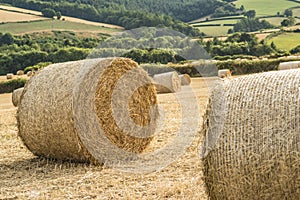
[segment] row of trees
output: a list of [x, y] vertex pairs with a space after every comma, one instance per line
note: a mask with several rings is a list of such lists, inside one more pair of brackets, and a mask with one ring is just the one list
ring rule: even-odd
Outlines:
[[[45, 9], [52, 9], [57, 13], [59, 12], [64, 15], [68, 16], [77, 17], [83, 19], [99, 22], [101, 22], [118, 25], [125, 27], [125, 29], [132, 29], [140, 27], [145, 26], [151, 27], [160, 26], [170, 27], [183, 33], [187, 35], [194, 36], [204, 36], [198, 29], [194, 28], [183, 22], [173, 18], [171, 16], [157, 13], [148, 12], [144, 9], [131, 9], [125, 8], [123, 4], [118, 3], [112, 4], [112, 2], [107, 1], [103, 1], [103, 3], [107, 2], [107, 6], [103, 6], [102, 3], [98, 5], [98, 1], [94, 1], [82, 3], [79, 1], [75, 2], [65, 1], [53, 1], [21, 0], [0, 0], [0, 3], [8, 3], [12, 5], [29, 9], [41, 11]], [[204, 2], [200, 1], [196, 1], [200, 4], [194, 8], [194, 6], [192, 10], [200, 7], [205, 13], [200, 15], [205, 15], [214, 10], [216, 5], [217, 5], [216, 0], [205, 0]], [[186, 10], [178, 12], [177, 15], [189, 13], [187, 8]], [[202, 12], [197, 9], [197, 12]], [[170, 4], [171, 6], [171, 1], [168, 1]], [[207, 4], [203, 3], [207, 1]], [[156, 4], [150, 4], [155, 6]]]

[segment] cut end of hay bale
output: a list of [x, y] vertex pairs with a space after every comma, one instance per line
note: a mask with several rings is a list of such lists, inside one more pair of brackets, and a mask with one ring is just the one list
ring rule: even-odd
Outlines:
[[191, 77], [187, 74], [181, 74], [183, 75], [179, 75], [181, 81], [181, 85], [184, 86], [192, 84], [191, 83]]
[[18, 107], [19, 103], [20, 105], [21, 98], [24, 88], [22, 87], [23, 88], [19, 88], [13, 91], [12, 96], [12, 102], [15, 107]]
[[299, 101], [300, 93], [299, 87], [300, 83], [300, 70], [287, 70], [285, 71], [264, 73], [245, 76], [223, 82], [222, 85], [216, 88], [210, 100], [209, 111], [209, 115], [204, 124], [205, 131], [204, 148], [203, 152], [204, 178], [210, 199], [298, 199], [300, 195], [300, 137], [299, 133], [300, 115], [299, 111], [300, 107]]
[[154, 75], [153, 79], [155, 83], [156, 88], [158, 93], [175, 93], [180, 91], [181, 89], [181, 80], [178, 74], [174, 71], [175, 72], [171, 72], [159, 74]]
[[[144, 133], [145, 137], [135, 137], [118, 126], [116, 120], [130, 120], [123, 118], [127, 116], [113, 116], [112, 97], [117, 102], [121, 110], [121, 105], [129, 104], [128, 112], [129, 112], [131, 118], [137, 126], [148, 126], [153, 118], [150, 111], [153, 106], [157, 104], [156, 91], [155, 87], [152, 83], [146, 72], [141, 68], [138, 67], [137, 63], [129, 59], [122, 59], [115, 59], [103, 72], [97, 86], [97, 92], [95, 96], [95, 108], [102, 128], [108, 138], [118, 147], [130, 152], [139, 153], [146, 149], [152, 139], [151, 135], [155, 132], [150, 133], [149, 137], [146, 135], [149, 133]], [[135, 70], [131, 77], [126, 79], [122, 84], [127, 87], [133, 86], [137, 82], [142, 79], [143, 81], [147, 78], [149, 83], [138, 88], [136, 90], [131, 96], [130, 101], [126, 102], [129, 99], [124, 99], [121, 93], [126, 92], [125, 90], [116, 96], [113, 96], [114, 89], [117, 84], [116, 80], [120, 80], [124, 75], [131, 70]], [[126, 124], [127, 131], [130, 129], [130, 125]], [[132, 127], [133, 130], [136, 127]]]
[[[112, 101], [115, 101], [121, 105], [129, 105], [129, 115], [135, 125], [140, 127], [148, 125], [151, 117], [151, 124], [155, 125], [156, 119], [151, 113], [157, 102], [156, 92], [155, 87], [145, 71], [138, 67], [138, 64], [129, 59], [121, 58], [107, 58], [103, 59], [96, 59], [54, 64], [49, 66], [30, 79], [26, 85], [22, 96], [22, 100], [18, 109], [18, 117], [19, 135], [22, 139], [24, 143], [35, 155], [64, 160], [73, 160], [83, 162], [101, 163], [106, 161], [104, 155], [114, 156], [112, 147], [126, 151], [137, 153], [142, 152], [148, 145], [152, 138], [151, 134], [155, 132], [155, 127], [144, 137], [134, 137], [131, 133], [120, 128], [118, 123], [125, 118], [114, 115], [113, 109], [124, 111], [123, 107], [112, 107]], [[147, 84], [140, 86], [131, 94], [129, 99], [122, 98], [119, 96], [114, 97], [119, 81], [130, 72], [133, 78], [125, 81], [122, 85], [125, 89], [135, 85], [137, 79], [144, 80]], [[119, 91], [120, 95], [125, 91]]]

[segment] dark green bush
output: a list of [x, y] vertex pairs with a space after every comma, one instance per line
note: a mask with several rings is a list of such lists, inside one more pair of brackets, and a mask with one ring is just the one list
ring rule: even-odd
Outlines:
[[19, 88], [24, 87], [24, 86], [27, 81], [28, 80], [23, 78], [20, 78], [11, 80], [7, 81], [4, 81], [0, 82], [0, 94], [5, 93], [10, 93], [14, 91], [14, 90]]

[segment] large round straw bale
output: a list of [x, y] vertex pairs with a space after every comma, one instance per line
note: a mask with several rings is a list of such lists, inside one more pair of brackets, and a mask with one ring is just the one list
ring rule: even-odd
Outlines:
[[28, 71], [27, 74], [28, 77], [30, 77], [34, 75], [34, 71]]
[[23, 88], [19, 88], [13, 91], [12, 96], [12, 102], [15, 107], [16, 107], [20, 104], [21, 98], [21, 96], [23, 92], [24, 88], [22, 87]]
[[218, 73], [218, 77], [223, 78], [230, 77], [231, 75], [231, 73], [229, 69], [221, 69], [223, 70], [219, 70]]
[[10, 73], [9, 72], [6, 76], [7, 80], [13, 79], [14, 78], [14, 74]]
[[191, 83], [191, 77], [187, 74], [181, 74], [183, 75], [179, 75], [181, 81], [181, 85], [183, 86], [192, 84]]
[[210, 199], [299, 199], [300, 195], [300, 87], [300, 70], [288, 70], [284, 71], [263, 73], [251, 75], [225, 81], [216, 88], [211, 97], [208, 109], [208, 116], [204, 121], [205, 135], [202, 155], [204, 163], [204, 177]]
[[291, 61], [289, 62], [283, 62], [279, 64], [278, 69], [278, 70], [282, 70], [295, 69], [300, 68], [300, 61]]
[[[155, 86], [152, 84], [151, 79], [143, 69], [138, 67], [137, 63], [129, 59], [121, 58], [107, 58], [105, 59], [93, 59], [81, 61], [53, 64], [42, 70], [29, 80], [25, 87], [18, 110], [18, 118], [19, 134], [27, 148], [36, 155], [65, 160], [72, 160], [84, 162], [105, 162], [106, 157], [98, 154], [103, 154], [107, 155], [111, 152], [113, 152], [112, 145], [127, 152], [139, 153], [146, 149], [148, 145], [152, 140], [155, 127], [150, 132], [147, 132], [147, 137], [137, 137], [128, 133], [118, 126], [118, 122], [126, 119], [122, 116], [116, 118], [113, 112], [112, 101], [115, 101], [121, 105], [129, 106], [128, 117], [138, 126], [146, 126], [155, 125], [156, 116], [151, 115], [152, 111], [156, 108], [157, 100]], [[144, 85], [137, 88], [130, 95], [129, 103], [124, 97], [112, 96], [118, 93], [124, 94], [123, 89], [120, 92], [115, 89], [122, 77], [129, 73], [131, 73], [133, 79], [125, 79], [121, 82], [125, 89], [134, 85], [140, 80], [146, 80]], [[128, 125], [127, 128], [133, 132], [135, 129]], [[123, 111], [123, 108], [116, 108]]]
[[18, 70], [16, 74], [17, 75], [19, 76], [24, 75], [24, 71], [22, 70]]
[[179, 76], [176, 71], [172, 72], [171, 72], [159, 74], [154, 75], [153, 79], [155, 83], [156, 87], [158, 93], [175, 93], [180, 91], [181, 89], [181, 81]]

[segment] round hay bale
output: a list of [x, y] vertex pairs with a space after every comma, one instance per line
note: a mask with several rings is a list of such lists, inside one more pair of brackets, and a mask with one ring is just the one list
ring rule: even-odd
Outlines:
[[278, 69], [279, 70], [284, 70], [295, 69], [300, 68], [300, 61], [291, 61], [289, 62], [283, 62], [279, 64]]
[[[135, 125], [140, 127], [156, 125], [156, 116], [151, 115], [152, 109], [156, 109], [157, 100], [155, 86], [152, 84], [151, 79], [143, 69], [138, 67], [137, 63], [129, 59], [121, 58], [108, 58], [104, 59], [92, 59], [88, 60], [55, 64], [49, 66], [30, 79], [26, 84], [18, 110], [18, 119], [19, 135], [28, 149], [36, 155], [63, 160], [73, 160], [82, 162], [103, 163], [109, 153], [112, 157], [114, 150], [112, 146], [127, 152], [140, 153], [144, 151], [152, 140], [155, 127], [149, 132], [145, 133], [147, 137], [137, 137], [125, 131], [118, 126], [120, 121], [125, 120], [124, 116], [116, 117], [112, 103], [114, 101], [121, 105], [129, 106], [128, 114]], [[146, 84], [137, 88], [130, 96], [130, 103], [123, 97], [113, 95], [118, 92], [123, 94], [124, 90], [119, 91], [115, 88], [122, 77], [129, 73], [132, 75], [132, 79], [125, 79], [120, 84], [126, 88], [134, 86], [140, 80], [144, 80]], [[130, 125], [126, 126], [132, 133], [136, 129]], [[122, 112], [125, 109], [117, 107]]]
[[18, 70], [16, 74], [16, 75], [20, 76], [24, 75], [24, 71], [22, 70]]
[[204, 177], [210, 199], [298, 199], [300, 195], [300, 115], [300, 70], [286, 70], [288, 71], [261, 73], [224, 81], [216, 88], [211, 97], [208, 109], [208, 114], [204, 122], [205, 135], [202, 153], [204, 172]]
[[9, 72], [6, 76], [7, 80], [10, 80], [14, 78], [14, 74], [10, 73]]
[[183, 86], [192, 84], [191, 83], [191, 77], [187, 74], [182, 74], [184, 75], [179, 75], [181, 81], [181, 85]]
[[35, 75], [35, 71], [28, 71], [26, 75], [29, 77], [34, 76]]
[[15, 107], [16, 107], [20, 104], [21, 98], [21, 96], [23, 92], [24, 88], [22, 87], [23, 88], [19, 88], [13, 91], [12, 96], [12, 102]]
[[171, 72], [159, 74], [154, 75], [153, 79], [155, 83], [156, 88], [158, 93], [175, 93], [180, 91], [181, 89], [181, 81], [179, 76], [176, 71], [172, 72]]
[[219, 70], [218, 73], [218, 77], [223, 78], [230, 77], [231, 75], [231, 73], [229, 69], [221, 69], [223, 70]]

